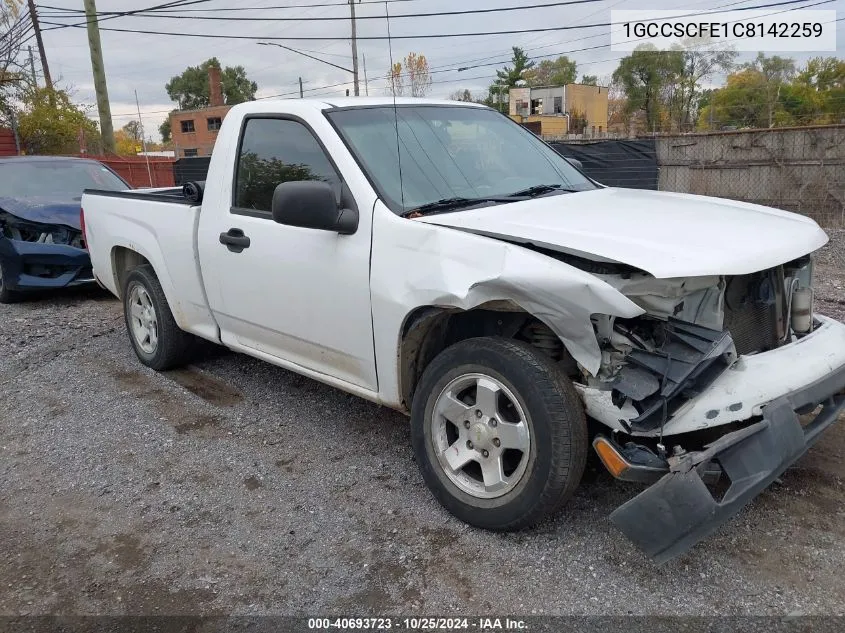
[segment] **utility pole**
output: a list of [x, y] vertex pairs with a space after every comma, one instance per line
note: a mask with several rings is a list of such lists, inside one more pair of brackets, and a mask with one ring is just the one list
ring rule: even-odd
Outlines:
[[34, 88], [37, 88], [38, 85], [37, 81], [37, 77], [35, 69], [34, 58], [32, 46], [28, 46], [29, 57], [30, 71], [31, 73], [33, 85]]
[[52, 92], [53, 86], [43, 43], [41, 31], [34, 0], [28, 0], [29, 11], [40, 55], [43, 72], [47, 88]]
[[115, 153], [115, 141], [105, 74], [95, 0], [84, 0], [84, 5], [86, 16], [89, 45], [100, 123], [103, 145], [106, 152]]
[[368, 87], [367, 71], [366, 66], [366, 57], [364, 52], [363, 55], [363, 68], [365, 84], [365, 92], [366, 96], [369, 96]]
[[147, 152], [147, 148], [144, 130], [138, 97], [136, 89], [135, 92], [136, 105], [139, 118], [138, 121], [141, 138], [143, 151], [145, 155], [150, 187], [154, 187], [150, 163], [149, 155]]
[[303, 84], [302, 79], [303, 78], [299, 77], [299, 86], [300, 98], [303, 98]]
[[354, 91], [355, 97], [360, 95], [359, 85], [358, 62], [357, 39], [357, 30], [355, 12], [355, 0], [349, 0], [351, 15], [352, 49], [353, 65], [353, 71]]

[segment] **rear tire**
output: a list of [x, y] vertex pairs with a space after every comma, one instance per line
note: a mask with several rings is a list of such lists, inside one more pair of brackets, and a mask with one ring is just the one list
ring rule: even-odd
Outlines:
[[151, 265], [142, 265], [130, 271], [125, 279], [122, 293], [125, 321], [128, 335], [138, 358], [145, 365], [155, 370], [162, 371], [186, 364], [191, 360], [194, 340], [193, 336], [181, 330], [175, 322], [163, 291]]
[[497, 531], [513, 531], [532, 526], [560, 508], [571, 497], [583, 476], [588, 450], [588, 432], [583, 406], [569, 379], [541, 352], [523, 343], [503, 338], [478, 338], [461, 341], [440, 353], [424, 371], [412, 403], [412, 444], [424, 480], [438, 501], [457, 518], [474, 526]]

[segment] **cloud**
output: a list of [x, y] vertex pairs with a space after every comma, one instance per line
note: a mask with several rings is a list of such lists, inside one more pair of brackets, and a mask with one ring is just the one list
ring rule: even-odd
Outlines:
[[[101, 31], [101, 38], [115, 128], [131, 119], [137, 91], [148, 133], [154, 133], [172, 106], [164, 87], [172, 76], [215, 55], [226, 66], [244, 65], [250, 78], [259, 83], [259, 96], [280, 94], [297, 98], [301, 76], [307, 96], [342, 96], [351, 83], [351, 74], [277, 47], [261, 46], [249, 40], [209, 39]], [[521, 46], [532, 56], [556, 54], [609, 43], [608, 27], [553, 32], [441, 39], [393, 40], [392, 55], [397, 61], [413, 50], [425, 54], [434, 71], [431, 96], [440, 97], [462, 88], [484, 92], [494, 76], [497, 65], [457, 72], [456, 66], [507, 61], [512, 46]], [[510, 12], [402, 19], [401, 14], [519, 6], [518, 0], [428, 0], [391, 3], [391, 35], [525, 29], [607, 22], [610, 9], [625, 2], [624, 8], [677, 8], [677, 3], [666, 0], [610, 0], [606, 2]], [[134, 16], [102, 21], [101, 26], [182, 33], [234, 34], [267, 37], [350, 37], [350, 20], [299, 22], [268, 21], [268, 17], [325, 18], [349, 18], [349, 9], [345, 5], [257, 11], [187, 13], [183, 15], [263, 17], [261, 22], [145, 18]], [[94, 105], [95, 97], [85, 28], [66, 28], [43, 33], [52, 74], [74, 87], [76, 100]], [[360, 40], [362, 95], [365, 57], [370, 94], [384, 94], [385, 78], [390, 62], [390, 50], [387, 41]], [[349, 39], [313, 41], [281, 40], [282, 44], [308, 52], [340, 66], [351, 67], [351, 48]], [[610, 75], [622, 54], [603, 48], [569, 54], [577, 61], [579, 74]], [[357, 5], [359, 36], [384, 36], [388, 34], [383, 2]], [[276, 7], [286, 4], [307, 4], [306, 0], [215, 0], [193, 8], [232, 8], [240, 6]], [[124, 11], [152, 6], [153, 0], [99, 0], [99, 11]], [[726, 4], [727, 0], [693, 0], [684, 10], [709, 9]], [[51, 5], [71, 9], [80, 9], [78, 0], [52, 0]], [[43, 22], [75, 23], [72, 19], [48, 17], [53, 11], [41, 10]], [[800, 61], [812, 55], [792, 55]], [[342, 0], [319, 0], [318, 4]], [[531, 4], [553, 1], [537, 0]]]

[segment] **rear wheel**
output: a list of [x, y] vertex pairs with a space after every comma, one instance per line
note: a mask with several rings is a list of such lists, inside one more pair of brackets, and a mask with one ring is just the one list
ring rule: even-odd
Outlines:
[[0, 303], [6, 304], [10, 303], [14, 303], [20, 300], [20, 293], [7, 288], [4, 282], [3, 269], [2, 263], [0, 263]]
[[569, 380], [546, 356], [528, 345], [512, 340], [493, 338], [478, 338], [464, 341], [448, 348], [432, 361], [423, 374], [412, 406], [412, 437], [415, 454], [425, 481], [440, 503], [461, 520], [482, 528], [502, 531], [517, 530], [533, 525], [562, 506], [575, 490], [583, 474], [588, 448], [586, 421], [582, 405]]
[[161, 286], [151, 266], [143, 264], [129, 272], [124, 283], [123, 292], [124, 313], [127, 331], [136, 353], [143, 364], [155, 370], [164, 370], [185, 364], [191, 359], [194, 337], [180, 329], [174, 319]]

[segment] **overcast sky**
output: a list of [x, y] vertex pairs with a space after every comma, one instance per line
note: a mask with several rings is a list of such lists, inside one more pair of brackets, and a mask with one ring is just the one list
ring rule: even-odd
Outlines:
[[[110, 32], [102, 29], [101, 36], [115, 129], [137, 117], [133, 91], [137, 90], [147, 136], [158, 138], [157, 128], [173, 107], [164, 86], [172, 76], [215, 55], [224, 66], [244, 65], [249, 77], [259, 84], [258, 98], [276, 94], [298, 97], [298, 79], [301, 75], [308, 96], [343, 95], [351, 85], [351, 74], [277, 47], [260, 46], [254, 41]], [[603, 48], [579, 52], [573, 50], [609, 44], [609, 26], [523, 34], [435, 39], [394, 39], [392, 56], [398, 60], [412, 50], [426, 55], [433, 71], [431, 96], [444, 97], [461, 87], [483, 94], [493, 78], [496, 65], [462, 71], [442, 69], [481, 63], [506, 62], [512, 46], [522, 46], [530, 56], [567, 54], [578, 63], [578, 73], [608, 78], [624, 54]], [[270, 37], [307, 37], [348, 38], [312, 41], [276, 40], [283, 44], [316, 55], [341, 66], [351, 68], [349, 6], [314, 6], [343, 0], [213, 0], [186, 9], [300, 6], [256, 11], [193, 13], [181, 8], [180, 15], [258, 17], [264, 21], [246, 22], [123, 17], [102, 22], [101, 28], [111, 27], [173, 32]], [[401, 14], [422, 13], [543, 4], [554, 0], [395, 0], [389, 4], [391, 36], [422, 34], [532, 29], [609, 22], [611, 9], [661, 9], [706, 10], [738, 3], [734, 0], [693, 0], [684, 3], [668, 0], [607, 0], [579, 5], [449, 17], [399, 18]], [[46, 31], [44, 39], [52, 75], [62, 87], [71, 86], [76, 101], [88, 104], [96, 103], [85, 28], [66, 28]], [[365, 58], [370, 95], [384, 95], [390, 57], [387, 41], [359, 41], [362, 88]], [[386, 36], [385, 3], [366, 3], [357, 6], [359, 36]], [[97, 0], [98, 11], [124, 11], [162, 4], [165, 0]], [[37, 4], [82, 10], [83, 0], [42, 0]], [[838, 56], [845, 54], [845, 21], [837, 23]], [[75, 23], [69, 18], [48, 17], [54, 10], [41, 8], [42, 22]], [[845, 14], [845, 0], [836, 0], [818, 9], [837, 9], [838, 17]], [[322, 18], [318, 21], [270, 21], [266, 18]], [[767, 4], [775, 0], [748, 0], [740, 6]], [[789, 54], [799, 62], [814, 54]], [[350, 82], [330, 89], [321, 87]]]

